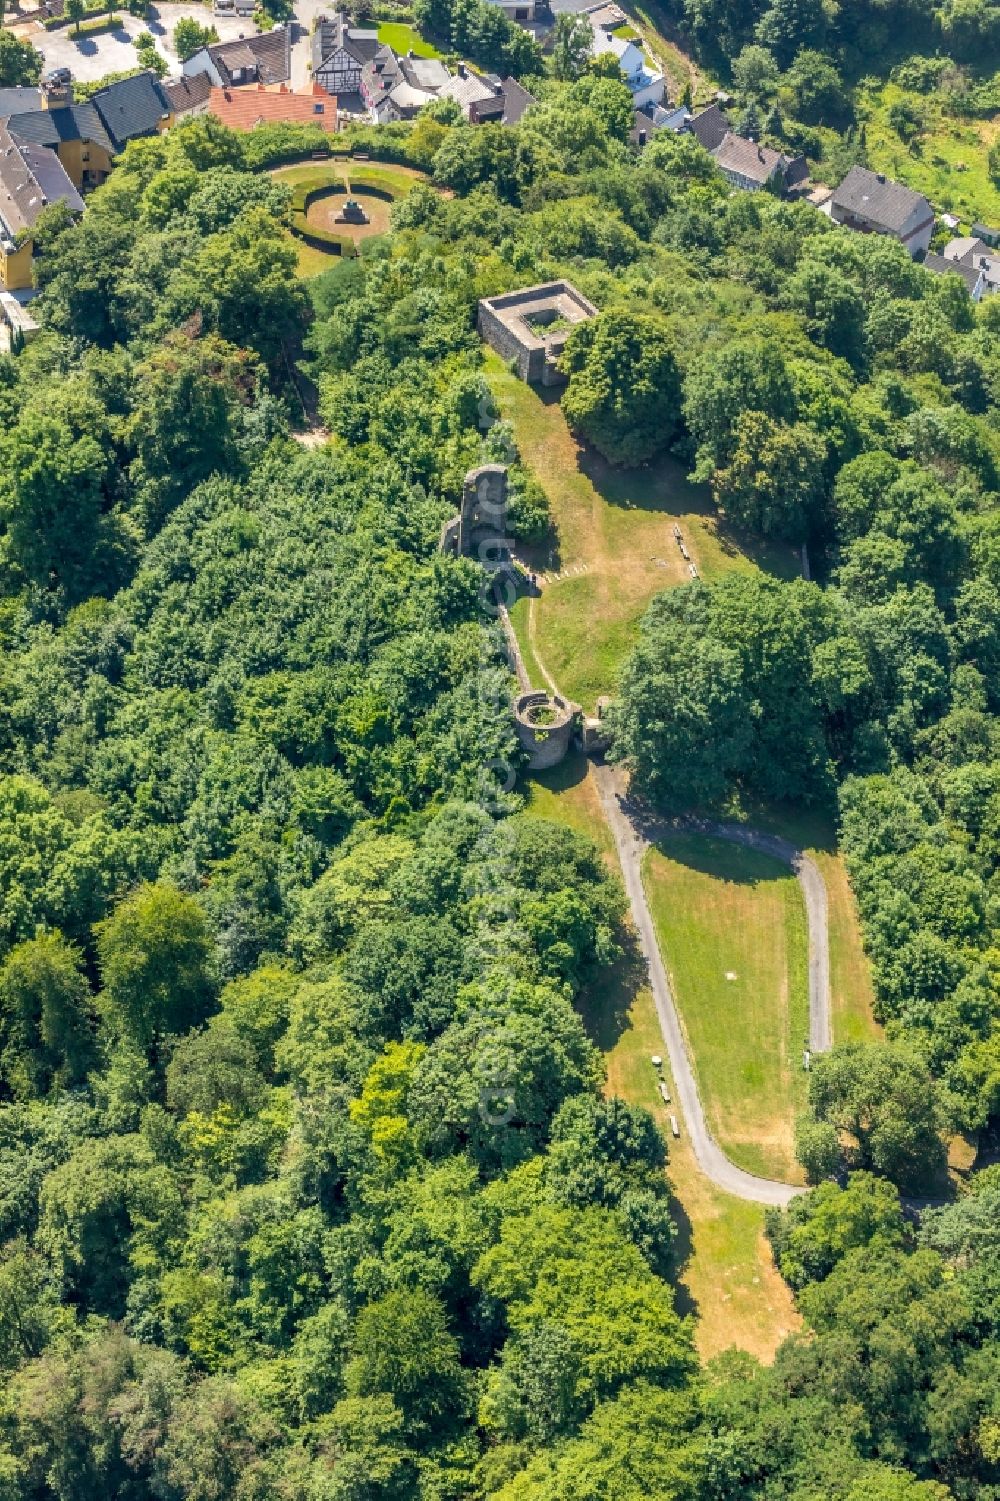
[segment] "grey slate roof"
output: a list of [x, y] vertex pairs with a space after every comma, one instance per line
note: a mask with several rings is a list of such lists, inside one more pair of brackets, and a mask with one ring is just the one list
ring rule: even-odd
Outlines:
[[982, 273], [978, 267], [964, 265], [932, 252], [927, 252], [923, 261], [923, 265], [926, 270], [939, 274], [955, 274], [961, 277], [965, 283], [970, 295], [974, 293]]
[[53, 150], [21, 139], [5, 127], [0, 126], [0, 222], [10, 237], [31, 229], [45, 208], [58, 201], [65, 201], [73, 212], [83, 212], [83, 201]]
[[728, 119], [718, 104], [714, 104], [688, 120], [685, 128], [695, 136], [706, 150], [713, 152], [719, 147], [730, 129]]
[[90, 101], [100, 115], [115, 146], [115, 151], [121, 151], [129, 140], [158, 133], [164, 117], [169, 111], [169, 105], [158, 79], [151, 71], [145, 71], [132, 77], [115, 82], [93, 94]]
[[538, 101], [514, 79], [509, 77], [502, 80], [505, 102], [505, 106], [501, 122], [506, 125], [515, 125], [519, 122], [529, 107]]
[[208, 73], [200, 73], [189, 77], [182, 77], [177, 80], [161, 84], [162, 90], [172, 113], [179, 115], [208, 103], [211, 96], [212, 81]]
[[225, 85], [232, 82], [231, 69], [250, 69], [256, 72], [257, 81], [267, 84], [275, 84], [289, 81], [291, 71], [290, 28], [286, 25], [260, 35], [211, 45], [207, 50]]
[[832, 195], [833, 207], [889, 231], [897, 231], [903, 228], [915, 210], [923, 207], [930, 213], [930, 205], [924, 196], [900, 184], [855, 164]]
[[57, 147], [60, 142], [79, 140], [100, 146], [112, 156], [115, 150], [113, 143], [95, 107], [89, 102], [46, 110], [40, 109], [11, 116], [7, 122], [8, 129], [23, 139], [38, 145]]
[[0, 89], [0, 119], [6, 118], [13, 114], [42, 108], [42, 98], [41, 91], [36, 87], [8, 87]]
[[985, 241], [992, 246], [1000, 245], [1000, 229], [990, 227], [981, 223], [974, 223], [972, 226], [972, 235], [977, 238]]

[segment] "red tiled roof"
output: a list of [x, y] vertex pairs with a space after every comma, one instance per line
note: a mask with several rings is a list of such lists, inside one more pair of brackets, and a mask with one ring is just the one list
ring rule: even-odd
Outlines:
[[259, 84], [255, 86], [226, 88], [212, 87], [208, 109], [230, 128], [240, 130], [251, 130], [258, 124], [275, 122], [316, 123], [329, 132], [335, 132], [337, 127], [337, 101], [316, 83], [307, 90], [291, 91], [284, 84], [270, 87]]

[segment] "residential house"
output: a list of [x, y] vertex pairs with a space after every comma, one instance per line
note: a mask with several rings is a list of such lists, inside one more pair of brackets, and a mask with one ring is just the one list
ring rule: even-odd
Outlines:
[[717, 149], [730, 131], [730, 123], [720, 105], [716, 103], [690, 117], [683, 128], [697, 139], [709, 154]]
[[14, 114], [40, 109], [44, 103], [42, 91], [37, 87], [0, 87], [0, 120], [5, 119]]
[[115, 147], [101, 118], [93, 103], [68, 103], [20, 113], [9, 117], [6, 123], [9, 132], [34, 145], [46, 147], [54, 151], [74, 186], [79, 189], [98, 185], [110, 173]]
[[255, 88], [229, 89], [211, 88], [210, 107], [212, 113], [231, 129], [250, 130], [260, 123], [276, 122], [313, 123], [331, 133], [337, 131], [337, 102], [316, 83], [301, 91], [293, 91], [285, 84], [270, 87], [260, 84]]
[[159, 79], [152, 71], [147, 70], [128, 78], [122, 79], [95, 92], [90, 101], [98, 113], [112, 142], [116, 154], [121, 152], [130, 140], [158, 134], [170, 124], [170, 107]]
[[[519, 123], [527, 109], [538, 101], [515, 79], [510, 77], [500, 80], [504, 101], [504, 108], [500, 120], [502, 124], [510, 126]], [[469, 116], [471, 123], [479, 123], [482, 113], [475, 107]]]
[[226, 17], [252, 21], [256, 7], [256, 0], [213, 0], [213, 14], [218, 17]]
[[535, 21], [537, 8], [535, 0], [491, 0], [499, 9], [503, 11], [509, 20], [526, 26]]
[[979, 237], [955, 238], [944, 249], [943, 256], [952, 265], [962, 270], [974, 270], [981, 275], [983, 284], [980, 296], [1000, 292], [1000, 249], [995, 249]]
[[665, 129], [677, 132], [683, 131], [692, 117], [686, 106], [682, 105], [673, 108], [662, 105], [650, 105], [640, 109], [635, 109], [633, 126], [629, 136], [631, 144], [641, 151], [656, 134]]
[[829, 213], [834, 222], [860, 232], [882, 234], [896, 239], [914, 256], [928, 249], [935, 222], [934, 213], [926, 197], [869, 169], [854, 165], [829, 199]]
[[313, 81], [339, 99], [351, 95], [360, 95], [362, 69], [373, 61], [380, 49], [377, 30], [352, 27], [347, 16], [341, 12], [331, 19], [321, 15], [317, 20], [311, 43], [311, 63]]
[[993, 248], [1000, 247], [1000, 229], [992, 228], [981, 223], [973, 223], [971, 231], [972, 236], [978, 238]]
[[801, 154], [791, 157], [729, 131], [711, 154], [722, 173], [730, 183], [744, 191], [758, 191], [773, 185], [785, 191], [801, 187], [808, 179], [808, 168], [805, 158]]
[[615, 35], [600, 24], [593, 26], [593, 39], [591, 54], [595, 58], [607, 55], [615, 57], [637, 107], [661, 103], [664, 96], [664, 82], [662, 74], [651, 69], [647, 62], [640, 44], [627, 38]]
[[260, 83], [273, 84], [288, 83], [291, 73], [291, 33], [289, 25], [285, 25], [263, 34], [214, 44], [201, 48], [182, 64], [182, 74], [189, 78], [201, 73], [207, 74], [215, 87], [229, 88]]
[[417, 57], [412, 53], [398, 57], [390, 48], [382, 46], [372, 61], [362, 69], [361, 97], [374, 122], [380, 124], [413, 118], [425, 104], [437, 96], [452, 76], [441, 60]]
[[35, 338], [40, 331], [40, 324], [35, 320], [27, 306], [12, 294], [0, 291], [0, 353], [16, 353]]
[[7, 126], [0, 126], [0, 286], [9, 291], [30, 287], [32, 283], [31, 265], [34, 248], [32, 230], [46, 208], [58, 202], [64, 202], [73, 214], [82, 212], [85, 204], [54, 150], [23, 139]]
[[529, 106], [537, 101], [514, 78], [501, 79], [498, 75], [477, 73], [461, 62], [456, 72], [439, 91], [438, 97], [454, 99], [458, 104], [466, 120], [474, 124], [490, 123], [517, 124]]
[[209, 107], [213, 85], [207, 73], [200, 73], [189, 78], [184, 76], [176, 80], [164, 82], [161, 86], [170, 115], [171, 124], [181, 119], [206, 113]]
[[961, 277], [973, 301], [978, 303], [984, 294], [985, 288], [985, 274], [982, 268], [963, 265], [946, 257], [932, 252], [927, 252], [922, 263], [925, 269], [938, 275], [956, 274]]

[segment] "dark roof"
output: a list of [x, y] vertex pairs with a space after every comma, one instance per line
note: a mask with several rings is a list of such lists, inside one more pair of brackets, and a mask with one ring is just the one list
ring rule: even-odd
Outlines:
[[36, 87], [9, 87], [0, 89], [0, 119], [6, 118], [13, 114], [41, 108], [42, 104], [42, 98], [41, 91]]
[[0, 221], [11, 237], [31, 229], [46, 207], [61, 200], [66, 201], [71, 211], [82, 212], [84, 207], [82, 199], [53, 150], [22, 139], [0, 125]]
[[808, 181], [809, 173], [809, 166], [806, 158], [802, 153], [790, 158], [785, 158], [785, 165], [783, 173], [786, 188], [798, 187]]
[[693, 117], [687, 122], [686, 129], [696, 137], [706, 150], [713, 152], [719, 147], [729, 131], [728, 119], [718, 104], [713, 104]]
[[212, 84], [210, 76], [204, 72], [160, 85], [172, 113], [181, 114], [208, 102], [211, 95]]
[[713, 154], [718, 165], [724, 171], [731, 172], [745, 179], [764, 185], [781, 169], [785, 159], [776, 151], [732, 132], [727, 133]]
[[260, 35], [211, 45], [207, 50], [225, 85], [232, 83], [231, 70], [249, 69], [255, 72], [256, 80], [266, 84], [288, 82], [291, 70], [290, 47], [290, 31], [287, 25]]
[[90, 102], [59, 107], [49, 110], [38, 110], [21, 113], [10, 117], [7, 123], [9, 129], [25, 140], [42, 146], [56, 147], [63, 141], [84, 141], [100, 146], [110, 155], [114, 155], [114, 145], [97, 111]]
[[514, 79], [509, 77], [502, 80], [505, 103], [502, 119], [502, 123], [508, 125], [515, 125], [519, 122], [529, 107], [538, 101]]
[[400, 60], [395, 53], [388, 45], [382, 44], [378, 48], [374, 58], [365, 64], [362, 70], [362, 83], [375, 103], [384, 96], [403, 78]]
[[927, 252], [922, 264], [926, 270], [939, 274], [955, 274], [961, 277], [965, 283], [970, 295], [974, 293], [981, 274], [980, 268], [976, 267], [963, 265], [933, 252]]
[[855, 164], [832, 195], [832, 206], [886, 230], [897, 231], [902, 229], [915, 211], [923, 206], [930, 212], [930, 205], [924, 196], [902, 185]]
[[373, 58], [379, 46], [377, 31], [351, 27], [346, 16], [342, 12], [331, 18], [323, 17], [319, 18], [311, 43], [313, 69], [319, 68], [327, 58], [342, 48], [361, 66]]
[[90, 101], [99, 113], [118, 152], [132, 139], [159, 133], [165, 115], [169, 113], [169, 104], [155, 75], [149, 70], [111, 84], [93, 94]]
[[992, 228], [981, 223], [973, 223], [971, 231], [972, 236], [983, 240], [992, 245], [997, 245], [1000, 241], [1000, 229]]

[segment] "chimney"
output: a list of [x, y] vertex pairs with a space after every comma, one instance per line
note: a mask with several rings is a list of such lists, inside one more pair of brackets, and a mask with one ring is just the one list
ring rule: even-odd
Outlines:
[[467, 76], [467, 71], [464, 62], [459, 62], [457, 69], [458, 76], [463, 79]]
[[638, 133], [638, 144], [641, 149], [646, 145], [647, 133], [645, 129], [640, 129]]
[[886, 176], [881, 173], [877, 174], [877, 181], [881, 184], [885, 184], [886, 180]]

